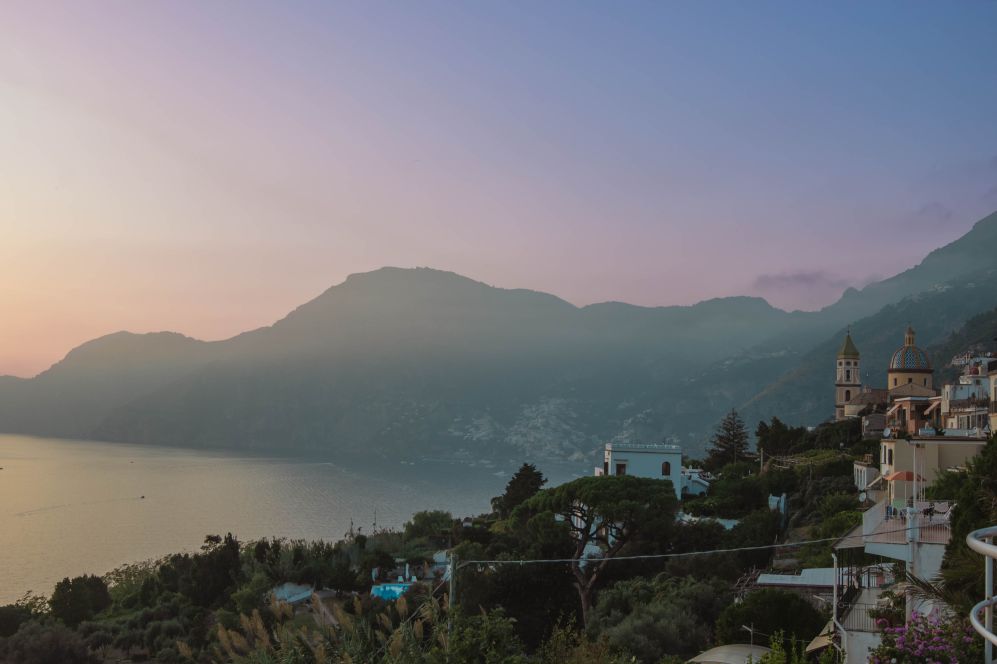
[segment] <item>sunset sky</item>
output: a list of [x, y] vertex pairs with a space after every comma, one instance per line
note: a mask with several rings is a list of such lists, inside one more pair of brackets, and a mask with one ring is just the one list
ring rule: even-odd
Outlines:
[[389, 265], [438, 267], [501, 286], [547, 290], [579, 305], [608, 299], [659, 306], [737, 294], [761, 295], [780, 308], [820, 308], [847, 288], [906, 269], [997, 207], [997, 2], [937, 3], [595, 2], [86, 2], [7, 2], [0, 4], [0, 374], [33, 375], [85, 340], [116, 330], [171, 330], [215, 340], [273, 321], [351, 273]]

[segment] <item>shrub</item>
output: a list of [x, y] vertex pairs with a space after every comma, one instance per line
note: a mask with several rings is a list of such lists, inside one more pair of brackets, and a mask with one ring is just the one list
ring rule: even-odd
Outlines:
[[90, 664], [95, 662], [81, 636], [63, 625], [56, 623], [43, 624], [35, 621], [31, 621], [22, 625], [16, 633], [0, 642], [0, 663], [9, 664]]
[[927, 664], [931, 662], [968, 662], [981, 661], [983, 655], [982, 640], [978, 638], [970, 625], [964, 620], [943, 620], [937, 616], [930, 617], [915, 613], [907, 624], [897, 627], [884, 627], [881, 645], [870, 654], [869, 663], [874, 664], [888, 664], [892, 662], [903, 662], [911, 664]]

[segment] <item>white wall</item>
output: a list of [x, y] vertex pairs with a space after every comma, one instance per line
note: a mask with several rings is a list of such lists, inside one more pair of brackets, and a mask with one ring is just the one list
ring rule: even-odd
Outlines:
[[841, 645], [846, 654], [845, 664], [867, 664], [869, 657], [869, 653], [881, 644], [881, 636], [877, 633], [853, 631], [845, 631], [841, 633]]
[[[608, 475], [616, 475], [618, 464], [626, 464], [625, 474], [639, 477], [671, 480], [675, 491], [676, 497], [681, 500], [681, 491], [682, 481], [681, 474], [682, 452], [679, 446], [646, 446], [646, 450], [638, 446], [614, 445], [612, 450], [608, 444], [603, 456], [608, 465]], [[669, 472], [666, 476], [662, 474], [662, 467], [665, 462], [670, 464]]]

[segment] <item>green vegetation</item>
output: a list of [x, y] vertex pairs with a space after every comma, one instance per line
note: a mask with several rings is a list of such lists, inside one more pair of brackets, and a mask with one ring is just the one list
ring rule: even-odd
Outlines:
[[493, 509], [500, 517], [505, 518], [511, 515], [512, 511], [521, 504], [539, 492], [547, 481], [533, 464], [524, 463], [509, 481], [502, 496], [494, 498], [492, 502]]
[[857, 419], [850, 419], [839, 422], [826, 422], [810, 430], [805, 427], [793, 427], [785, 425], [778, 417], [772, 417], [769, 423], [760, 421], [756, 429], [757, 448], [767, 456], [782, 456], [812, 453], [818, 450], [848, 450], [850, 454], [860, 454], [872, 451], [870, 444], [876, 445], [878, 441], [869, 441], [864, 444], [861, 438], [861, 422]]
[[[444, 511], [416, 512], [400, 531], [350, 532], [338, 543], [273, 539], [242, 543], [231, 535], [207, 537], [200, 551], [120, 568], [103, 577], [85, 576], [62, 580], [48, 600], [30, 596], [0, 609], [0, 663], [145, 661], [163, 664], [245, 663], [500, 664], [666, 664], [683, 661], [712, 645], [750, 640], [747, 624], [774, 649], [763, 661], [775, 664], [804, 662], [801, 646], [819, 632], [828, 617], [796, 593], [746, 588], [737, 580], [773, 564], [774, 542], [837, 538], [861, 519], [850, 463], [868, 447], [849, 426], [837, 425], [802, 432], [772, 420], [766, 426], [772, 448], [793, 453], [773, 455], [764, 466], [741, 459], [720, 466], [709, 496], [682, 500], [681, 510], [701, 520], [675, 521], [679, 507], [670, 481], [627, 476], [587, 477], [549, 488], [535, 467], [525, 463], [493, 502], [494, 512], [463, 521]], [[923, 588], [962, 610], [977, 596], [982, 565], [961, 543], [969, 530], [997, 521], [997, 442], [991, 441], [964, 474], [947, 474], [931, 487], [930, 494], [958, 499], [941, 583]], [[421, 579], [398, 601], [386, 602], [370, 594], [372, 582], [394, 579], [407, 562]], [[328, 591], [294, 608], [273, 599], [273, 589], [287, 582]], [[828, 565], [830, 541], [791, 548], [798, 567]], [[445, 548], [458, 560], [455, 597], [433, 560]], [[959, 620], [921, 626], [926, 634], [964, 635]], [[788, 517], [768, 508], [768, 496], [786, 494], [790, 508]], [[876, 615], [892, 630], [903, 615], [894, 608]], [[712, 517], [737, 519], [728, 530]], [[884, 654], [903, 647], [887, 638]]]
[[741, 603], [728, 605], [721, 613], [716, 622], [717, 640], [722, 643], [743, 643], [746, 630], [741, 626], [748, 626], [764, 634], [773, 634], [780, 630], [784, 635], [782, 646], [787, 649], [792, 648], [794, 640], [798, 637], [810, 637], [818, 633], [827, 620], [826, 616], [819, 612], [807, 601], [795, 593], [772, 589], [763, 589], [748, 594]]
[[[659, 539], [669, 531], [674, 521], [675, 505], [674, 489], [671, 481], [624, 476], [584, 477], [539, 493], [522, 505], [514, 516], [522, 521], [526, 513], [537, 513], [530, 519], [531, 523], [547, 521], [552, 528], [562, 523], [570, 533], [572, 549], [570, 567], [579, 596], [583, 622], [587, 623], [593, 592], [601, 574], [614, 557], [632, 543], [652, 536]], [[597, 562], [587, 561], [587, 549], [597, 545], [603, 550], [602, 556]]]
[[743, 420], [733, 408], [722, 419], [711, 439], [707, 457], [703, 466], [708, 470], [712, 470], [744, 460], [748, 450], [748, 434]]
[[112, 600], [106, 584], [99, 576], [82, 576], [72, 579], [67, 578], [57, 584], [49, 602], [53, 616], [68, 626], [75, 627], [85, 620], [91, 619], [97, 614], [111, 606]]
[[711, 646], [715, 636], [713, 626], [724, 609], [734, 599], [728, 583], [720, 579], [699, 580], [692, 577], [672, 577], [662, 573], [653, 579], [637, 578], [620, 581], [600, 594], [588, 628], [588, 633], [596, 639], [603, 639], [613, 650], [630, 652], [640, 662], [656, 663], [664, 652], [686, 660]]
[[967, 464], [967, 473], [945, 475], [932, 486], [932, 494], [948, 493], [947, 498], [955, 497], [956, 503], [951, 522], [952, 533], [943, 562], [940, 588], [947, 601], [965, 612], [979, 600], [980, 590], [983, 586], [984, 571], [981, 556], [972, 552], [964, 542], [970, 531], [997, 524], [997, 434], [990, 439], [980, 454]]

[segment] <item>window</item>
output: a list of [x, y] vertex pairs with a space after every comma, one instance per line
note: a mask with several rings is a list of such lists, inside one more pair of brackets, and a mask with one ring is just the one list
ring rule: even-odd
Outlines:
[[662, 463], [661, 470], [661, 476], [670, 476], [671, 472], [671, 466], [670, 462], [666, 461]]
[[851, 394], [850, 390], [846, 390], [845, 393], [845, 400], [846, 402], [851, 400]]
[[925, 387], [927, 383], [927, 379], [925, 377], [923, 380], [923, 384]]
[[851, 371], [850, 369], [846, 369], [846, 382], [850, 382], [851, 380]]
[[609, 475], [609, 464], [608, 460], [604, 461], [603, 470], [603, 474], [607, 476]]
[[911, 384], [913, 381], [913, 379], [909, 377], [908, 380], [908, 384]]
[[896, 378], [894, 378], [893, 383], [894, 386], [897, 386], [898, 382], [898, 379]]
[[887, 453], [887, 464], [891, 466], [893, 465], [893, 450], [888, 448]]
[[621, 476], [626, 474], [626, 467], [627, 467], [625, 463], [616, 463], [616, 475]]

